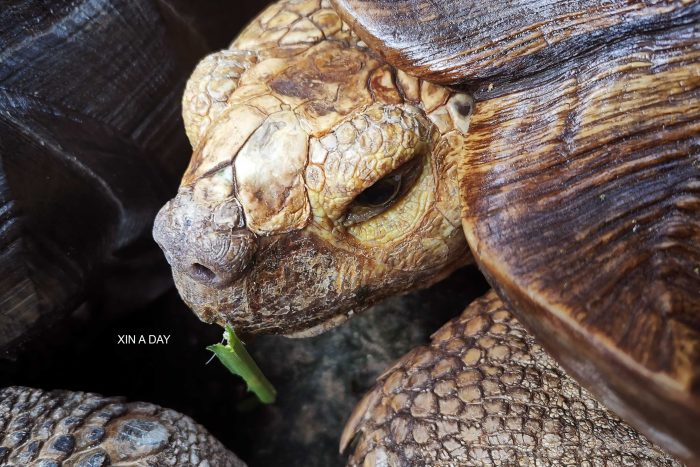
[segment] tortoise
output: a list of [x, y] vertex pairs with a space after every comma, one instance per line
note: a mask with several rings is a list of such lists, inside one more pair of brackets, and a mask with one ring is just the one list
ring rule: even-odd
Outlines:
[[20, 466], [55, 467], [62, 465], [85, 467], [112, 465], [146, 465], [151, 466], [174, 465], [244, 467], [243, 463], [202, 427], [186, 415], [148, 403], [127, 401], [118, 397], [105, 397], [98, 394], [57, 390], [48, 392], [38, 389], [14, 386], [0, 389], [0, 431], [4, 434], [0, 448], [0, 462], [6, 466]]
[[[700, 385], [700, 149], [700, 5], [695, 2], [490, 2], [484, 5], [468, 0], [453, 2], [358, 0], [282, 0], [265, 9], [226, 49], [204, 58], [193, 72], [183, 96], [183, 119], [194, 153], [176, 196], [159, 211], [153, 233], [171, 266], [180, 295], [203, 321], [234, 326], [239, 332], [308, 336], [333, 328], [382, 298], [433, 284], [465, 264], [476, 263], [494, 290], [437, 333], [431, 346], [414, 351], [385, 374], [356, 409], [342, 438], [343, 447], [359, 432], [354, 462], [368, 465], [557, 463], [574, 465], [672, 463], [663, 454], [649, 455], [648, 442], [631, 427], [690, 465], [700, 464]], [[606, 421], [606, 435], [595, 430], [592, 420]], [[627, 421], [630, 427], [592, 400], [592, 396]]]

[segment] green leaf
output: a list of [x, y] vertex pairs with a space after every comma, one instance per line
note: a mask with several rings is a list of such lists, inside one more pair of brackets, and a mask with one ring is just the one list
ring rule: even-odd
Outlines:
[[249, 391], [253, 392], [262, 403], [269, 404], [274, 403], [276, 396], [276, 390], [263, 374], [246, 349], [244, 344], [236, 335], [232, 328], [228, 324], [225, 328], [224, 336], [226, 344], [219, 343], [214, 345], [208, 346], [207, 349], [213, 352], [222, 363], [230, 372], [243, 378], [247, 385]]

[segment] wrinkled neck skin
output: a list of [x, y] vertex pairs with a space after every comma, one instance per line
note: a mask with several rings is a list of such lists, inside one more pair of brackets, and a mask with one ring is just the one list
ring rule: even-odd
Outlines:
[[184, 301], [205, 321], [231, 325], [241, 333], [275, 333], [296, 336], [319, 334], [384, 298], [431, 285], [471, 260], [461, 226], [457, 167], [463, 150], [472, 104], [470, 96], [414, 78], [391, 67], [359, 41], [325, 1], [281, 1], [261, 13], [228, 48], [202, 59], [190, 78], [183, 99], [183, 118], [194, 152], [177, 196], [163, 207], [156, 220], [153, 233], [173, 269], [174, 280]]

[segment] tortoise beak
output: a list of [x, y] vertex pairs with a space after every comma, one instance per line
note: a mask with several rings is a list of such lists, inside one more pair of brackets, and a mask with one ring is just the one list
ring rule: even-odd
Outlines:
[[243, 275], [251, 264], [257, 248], [257, 240], [255, 235], [245, 227], [244, 216], [240, 204], [233, 198], [221, 203], [213, 209], [199, 206], [193, 199], [191, 189], [180, 189], [177, 196], [163, 206], [156, 217], [153, 230], [154, 239], [164, 252], [167, 260], [173, 269], [172, 273], [210, 287], [223, 288], [229, 286]]

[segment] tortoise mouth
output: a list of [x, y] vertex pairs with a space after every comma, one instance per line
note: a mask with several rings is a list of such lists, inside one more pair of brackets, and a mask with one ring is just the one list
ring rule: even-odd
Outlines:
[[175, 284], [186, 304], [205, 322], [229, 325], [242, 334], [276, 334], [296, 338], [315, 336], [340, 325], [385, 298], [432, 285], [469, 261], [469, 255], [458, 256], [451, 263], [420, 271], [388, 270], [359, 255], [354, 255], [329, 245], [316, 235], [305, 231], [260, 238], [254, 264], [227, 287], [215, 287], [211, 284], [195, 280], [184, 272], [174, 271]]
[[[319, 334], [344, 322], [352, 316], [388, 296], [404, 291], [414, 285], [410, 274], [406, 273], [392, 283], [383, 278], [375, 278], [370, 274], [350, 274], [349, 271], [371, 271], [378, 268], [362, 257], [352, 255], [327, 244], [313, 233], [296, 231], [288, 234], [259, 238], [254, 263], [235, 280], [223, 288], [206, 281], [197, 280], [183, 270], [173, 269], [176, 286], [185, 303], [205, 322], [214, 322], [222, 326], [228, 324], [243, 334], [271, 333], [297, 337], [305, 337]], [[198, 274], [210, 274], [204, 270]]]

